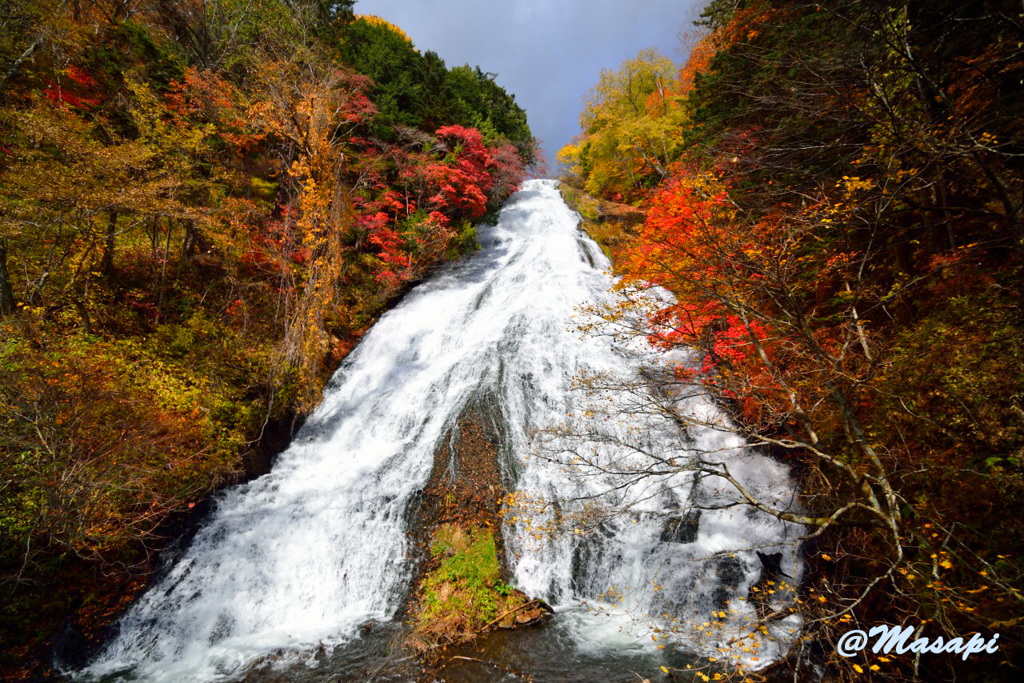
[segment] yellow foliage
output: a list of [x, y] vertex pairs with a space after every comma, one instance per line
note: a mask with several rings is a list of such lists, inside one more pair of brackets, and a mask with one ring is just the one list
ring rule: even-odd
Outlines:
[[373, 26], [384, 28], [396, 34], [405, 40], [412, 46], [413, 42], [409, 36], [398, 26], [378, 16], [366, 14], [368, 15], [357, 15], [358, 18]]

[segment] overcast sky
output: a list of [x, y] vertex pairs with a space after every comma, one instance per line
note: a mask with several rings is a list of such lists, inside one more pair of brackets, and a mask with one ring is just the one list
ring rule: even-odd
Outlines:
[[617, 66], [646, 47], [655, 47], [678, 63], [682, 60], [680, 31], [689, 29], [701, 0], [457, 0], [356, 0], [356, 13], [377, 15], [403, 28], [420, 51], [434, 50], [452, 67], [467, 63], [498, 75], [497, 83], [516, 96], [517, 102], [526, 109], [533, 134], [542, 140], [553, 170], [557, 150], [579, 131], [578, 117], [584, 94], [596, 83], [600, 69]]

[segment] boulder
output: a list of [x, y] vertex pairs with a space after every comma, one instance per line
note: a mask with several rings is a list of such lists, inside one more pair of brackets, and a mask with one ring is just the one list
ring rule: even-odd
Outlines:
[[660, 538], [661, 542], [672, 542], [685, 544], [695, 542], [698, 538], [701, 510], [692, 510], [680, 517], [671, 517], [667, 519], [663, 528]]
[[544, 601], [540, 599], [530, 600], [522, 591], [514, 590], [515, 596], [525, 601], [525, 606], [502, 617], [500, 621], [496, 624], [498, 628], [510, 629], [540, 625], [548, 620], [553, 613], [553, 609]]

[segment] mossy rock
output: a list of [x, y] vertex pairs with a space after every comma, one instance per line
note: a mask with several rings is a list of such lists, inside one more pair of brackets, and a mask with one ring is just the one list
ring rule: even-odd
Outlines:
[[543, 602], [530, 600], [525, 594], [502, 581], [494, 529], [484, 526], [462, 527], [456, 524], [444, 524], [435, 530], [430, 548], [432, 567], [421, 582], [414, 620], [415, 645], [424, 649], [440, 644], [466, 641], [490, 627], [512, 628], [535, 623], [544, 619], [551, 609]]

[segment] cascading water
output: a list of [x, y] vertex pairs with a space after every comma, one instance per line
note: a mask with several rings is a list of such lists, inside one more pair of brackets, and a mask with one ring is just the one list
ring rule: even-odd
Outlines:
[[[306, 653], [358, 639], [360, 624], [394, 618], [413, 574], [406, 534], [410, 509], [430, 475], [435, 447], [473, 396], [485, 391], [498, 399], [507, 435], [503, 465], [513, 487], [541, 496], [582, 498], [607, 488], [608, 478], [576, 476], [565, 468], [534, 457], [539, 431], [564, 423], [579, 403], [571, 379], [587, 372], [632, 375], [656, 354], [641, 341], [633, 344], [580, 335], [571, 321], [580, 305], [613, 301], [607, 258], [577, 228], [578, 218], [560, 199], [555, 181], [531, 181], [505, 205], [497, 226], [481, 229], [482, 250], [414, 289], [373, 327], [333, 377], [321, 404], [268, 475], [222, 493], [206, 523], [177, 562], [121, 619], [119, 633], [80, 677], [164, 681], [234, 678], [269, 652]], [[799, 530], [741, 506], [681, 518], [686, 538], [666, 538], [666, 518], [698, 499], [704, 502], [729, 499], [684, 471], [650, 480], [628, 493], [628, 511], [601, 524], [594, 534], [557, 533], [537, 537], [523, 520], [504, 526], [515, 583], [528, 594], [546, 598], [559, 611], [553, 627], [578, 647], [658, 652], [646, 629], [665, 621], [636, 620], [637, 613], [697, 619], [729, 602], [736, 628], [755, 611], [740, 600], [761, 570], [752, 549], [787, 550], [781, 569], [794, 578], [799, 572], [792, 541]], [[738, 451], [739, 439], [724, 431], [691, 429], [685, 435], [675, 423], [651, 416], [640, 437], [664, 449], [713, 451], [730, 463], [731, 472], [771, 503], [785, 507], [793, 488], [783, 468], [765, 457]], [[689, 635], [674, 638], [695, 653], [714, 646]], [[716, 411], [708, 401], [689, 399], [688, 411]], [[772, 627], [781, 633], [799, 626], [793, 617]], [[622, 597], [599, 603], [611, 587]]]

